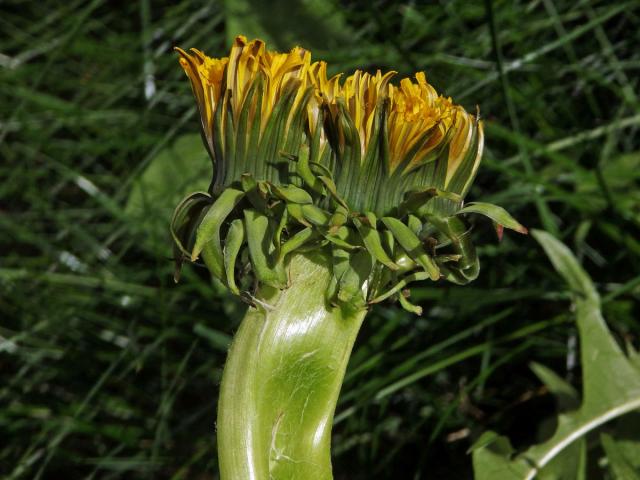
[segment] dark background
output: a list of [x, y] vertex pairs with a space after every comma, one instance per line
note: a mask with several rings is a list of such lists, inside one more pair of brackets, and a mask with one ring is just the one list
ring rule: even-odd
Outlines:
[[[234, 34], [261, 35], [272, 48], [287, 49], [299, 43], [330, 64], [330, 73], [379, 68], [398, 70], [400, 78], [425, 69], [430, 83], [472, 112], [479, 104], [486, 128], [485, 160], [469, 197], [502, 205], [527, 226], [552, 231], [575, 252], [603, 296], [604, 313], [617, 339], [638, 345], [640, 303], [640, 92], [640, 3], [636, 1], [461, 1], [421, 2], [311, 0], [306, 2], [210, 1], [9, 1], [0, 2], [0, 477], [13, 479], [138, 478], [216, 478], [215, 423], [217, 389], [227, 348], [245, 307], [211, 283], [204, 268], [186, 267], [180, 284], [173, 284], [168, 219], [182, 194], [207, 187], [210, 167], [200, 140], [191, 89], [171, 47], [197, 47], [212, 56], [225, 56]], [[555, 413], [555, 401], [528, 367], [532, 360], [545, 364], [580, 388], [574, 317], [566, 288], [533, 238], [507, 233], [499, 244], [489, 224], [478, 220], [473, 232], [483, 264], [479, 280], [465, 288], [427, 282], [413, 289], [413, 297], [426, 311], [420, 319], [391, 304], [375, 308], [365, 323], [351, 361], [336, 414], [333, 447], [336, 479], [406, 478], [471, 479], [470, 444], [487, 428], [508, 435], [517, 448], [534, 443], [541, 421]], [[607, 477], [596, 446], [590, 459], [593, 478]]]

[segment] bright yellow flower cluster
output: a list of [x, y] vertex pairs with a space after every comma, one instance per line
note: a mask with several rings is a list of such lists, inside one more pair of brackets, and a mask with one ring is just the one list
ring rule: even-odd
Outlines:
[[[209, 141], [213, 141], [214, 116], [219, 105], [222, 105], [223, 112], [230, 108], [233, 118], [237, 122], [244, 104], [255, 81], [265, 82], [260, 101], [256, 99], [249, 112], [251, 124], [258, 114], [262, 131], [277, 101], [283, 94], [285, 88], [291, 81], [298, 81], [298, 90], [294, 102], [295, 106], [302, 100], [309, 78], [307, 72], [310, 66], [310, 53], [298, 46], [289, 53], [280, 53], [267, 51], [264, 42], [260, 40], [247, 41], [246, 37], [238, 35], [231, 50], [230, 56], [219, 59], [212, 59], [196, 49], [191, 49], [191, 55], [180, 48], [175, 49], [181, 54], [180, 63], [189, 77], [201, 111], [203, 127]], [[223, 131], [226, 124], [223, 120], [219, 126]]]
[[326, 65], [320, 69], [317, 76], [312, 80], [318, 91], [325, 100], [325, 105], [334, 124], [338, 126], [338, 131], [341, 136], [340, 143], [345, 141], [343, 128], [341, 128], [339, 102], [343, 103], [358, 133], [362, 155], [363, 157], [373, 133], [374, 120], [382, 101], [389, 96], [389, 81], [396, 72], [388, 72], [384, 75], [378, 70], [374, 75], [358, 70], [351, 75], [345, 78], [344, 82], [340, 84], [340, 75], [335, 76], [328, 81], [326, 77]]
[[202, 129], [213, 164], [213, 177], [207, 192], [192, 193], [177, 206], [171, 225], [178, 267], [184, 260], [202, 258], [213, 275], [239, 295], [254, 288], [256, 283], [284, 289], [288, 283], [286, 265], [293, 252], [323, 250], [331, 258], [332, 279], [326, 293], [331, 304], [365, 305], [393, 297], [412, 313], [420, 310], [409, 303], [403, 292], [413, 280], [445, 278], [457, 284], [466, 284], [478, 275], [479, 262], [461, 214], [478, 212], [521, 232], [525, 229], [498, 207], [481, 203], [464, 206], [463, 201], [478, 169], [483, 149], [482, 122], [446, 97], [438, 94], [422, 72], [393, 84], [394, 71], [328, 76], [326, 62], [312, 62], [310, 53], [298, 46], [287, 53], [268, 52], [263, 41], [236, 37], [228, 58], [213, 59], [194, 49], [188, 52], [179, 49], [180, 62], [191, 81], [202, 122]]
[[[482, 154], [482, 126], [474, 117], [445, 97], [438, 95], [421, 71], [415, 75], [415, 81], [403, 78], [398, 87], [389, 83], [395, 72], [369, 74], [358, 70], [340, 82], [340, 74], [328, 79], [326, 62], [311, 62], [311, 53], [297, 46], [288, 53], [269, 52], [261, 40], [248, 41], [244, 36], [237, 36], [228, 58], [212, 59], [195, 49], [188, 53], [180, 49], [180, 63], [189, 77], [200, 108], [204, 132], [211, 148], [213, 144], [216, 110], [221, 105], [224, 113], [230, 111], [234, 122], [238, 122], [245, 101], [252, 100], [248, 113], [251, 125], [259, 115], [259, 126], [261, 134], [278, 101], [292, 88], [296, 88], [291, 117], [304, 99], [309, 132], [313, 132], [323, 115], [336, 126], [340, 144], [347, 141], [341, 117], [346, 111], [358, 134], [363, 159], [374, 133], [375, 118], [383, 107], [387, 110], [385, 130], [390, 174], [402, 163], [405, 173], [431, 160], [430, 153], [446, 143], [449, 149], [445, 187], [473, 145], [478, 146], [469, 177], [473, 178]], [[264, 82], [259, 94], [251, 91], [256, 82]], [[479, 140], [472, 143], [473, 132], [478, 132]], [[221, 121], [218, 128], [225, 130], [226, 121]], [[309, 88], [313, 89], [312, 95], [306, 95]], [[323, 132], [323, 144], [326, 137]]]
[[[413, 83], [410, 79], [403, 79], [398, 87], [390, 86], [391, 108], [389, 125], [390, 131], [390, 150], [398, 154], [396, 158], [401, 158], [420, 141], [421, 143], [411, 164], [416, 164], [440, 143], [451, 126], [455, 115], [455, 108], [452, 104], [450, 99], [438, 96], [434, 88], [428, 84], [424, 73], [420, 72], [416, 74], [417, 83]], [[425, 142], [425, 133], [428, 137]]]

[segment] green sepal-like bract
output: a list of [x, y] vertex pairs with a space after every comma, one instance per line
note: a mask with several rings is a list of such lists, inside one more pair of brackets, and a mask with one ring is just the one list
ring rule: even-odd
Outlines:
[[500, 226], [520, 231], [525, 229], [500, 207], [484, 203], [472, 203], [465, 207], [461, 206], [451, 215], [438, 214], [436, 208], [430, 207], [430, 202], [441, 200], [461, 204], [457, 195], [434, 188], [407, 193], [396, 216], [385, 216], [380, 219], [372, 212], [352, 212], [336, 190], [334, 180], [326, 169], [315, 168], [303, 158], [289, 158], [293, 172], [303, 179], [302, 185], [280, 184], [257, 180], [249, 174], [241, 175], [241, 181], [221, 191], [215, 199], [204, 193], [193, 194], [185, 199], [177, 208], [172, 221], [172, 233], [177, 246], [177, 267], [186, 258], [194, 261], [201, 255], [213, 275], [237, 295], [252, 298], [241, 293], [255, 289], [256, 282], [282, 289], [288, 285], [284, 265], [290, 254], [322, 248], [331, 253], [333, 279], [326, 297], [333, 304], [371, 304], [394, 297], [405, 310], [420, 314], [420, 308], [409, 303], [405, 289], [414, 281], [443, 279], [458, 284], [465, 284], [476, 278], [479, 272], [479, 262], [467, 228], [461, 217], [465, 214], [483, 214]]
[[181, 52], [183, 67], [191, 79], [201, 116], [204, 140], [213, 162], [214, 173], [209, 192], [190, 195], [177, 208], [171, 225], [178, 273], [182, 262], [203, 260], [213, 275], [241, 298], [251, 298], [261, 283], [281, 290], [289, 285], [285, 265], [292, 254], [323, 249], [324, 258], [331, 259], [332, 276], [327, 295], [329, 303], [367, 305], [392, 297], [406, 309], [419, 314], [420, 308], [411, 304], [406, 289], [413, 281], [442, 279], [462, 285], [478, 277], [479, 262], [463, 216], [476, 213], [489, 217], [501, 236], [503, 228], [527, 231], [502, 208], [484, 203], [462, 204], [476, 171], [484, 149], [482, 122], [433, 92], [422, 74], [412, 86], [390, 87], [390, 75], [358, 73], [341, 85], [320, 79], [324, 75], [301, 49], [294, 49], [282, 65], [283, 57], [266, 55], [262, 42], [238, 38], [228, 61], [206, 59], [199, 51]]
[[191, 253], [191, 260], [196, 260], [204, 248], [211, 247], [212, 256], [212, 273], [218, 277], [222, 277], [224, 272], [223, 255], [220, 234], [220, 228], [233, 209], [244, 196], [244, 192], [234, 189], [226, 189], [222, 193], [211, 206], [202, 220], [196, 231], [196, 239], [195, 244]]

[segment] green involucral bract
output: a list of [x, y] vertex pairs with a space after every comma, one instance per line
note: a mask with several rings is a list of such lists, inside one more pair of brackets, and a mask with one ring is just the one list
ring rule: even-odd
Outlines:
[[[267, 52], [263, 43], [238, 37], [228, 59], [211, 59], [195, 49], [192, 54], [181, 51], [181, 62], [190, 78], [201, 116], [205, 142], [215, 169], [207, 197], [197, 192], [178, 206], [172, 225], [177, 265], [202, 258], [214, 276], [234, 293], [248, 299], [258, 284], [282, 289], [290, 285], [284, 268], [289, 256], [299, 252], [324, 251], [332, 260], [333, 280], [326, 294], [330, 303], [376, 303], [384, 299], [398, 299], [402, 307], [419, 314], [420, 309], [408, 303], [406, 287], [415, 280], [446, 280], [462, 285], [477, 277], [480, 265], [461, 214], [481, 214], [489, 216], [501, 233], [502, 226], [522, 232], [527, 231], [502, 208], [481, 202], [464, 206], [463, 201], [479, 166], [484, 141], [481, 121], [447, 99], [438, 96], [423, 75], [416, 75], [417, 85], [405, 78], [397, 88], [388, 82], [393, 73], [370, 75], [358, 71], [340, 84], [337, 78], [326, 80], [323, 62], [310, 63], [310, 54], [299, 47], [286, 54]], [[358, 286], [367, 279], [370, 284], [366, 297]]]

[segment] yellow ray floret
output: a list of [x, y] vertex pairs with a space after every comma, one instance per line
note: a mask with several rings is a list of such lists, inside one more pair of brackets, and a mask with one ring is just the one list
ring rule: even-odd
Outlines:
[[403, 79], [398, 87], [392, 85], [389, 92], [391, 103], [389, 121], [389, 138], [391, 165], [392, 170], [398, 165], [415, 146], [419, 147], [411, 161], [409, 168], [420, 164], [427, 154], [439, 145], [453, 124], [456, 107], [452, 104], [451, 99], [439, 96], [431, 85], [427, 83], [424, 72], [420, 72], [415, 75], [417, 83], [413, 83], [410, 79]]
[[[395, 72], [382, 73], [378, 71], [373, 75], [359, 71], [347, 77], [341, 85], [339, 74], [327, 80], [325, 63], [312, 65], [312, 81], [318, 92], [316, 98], [322, 98], [330, 114], [340, 131], [338, 118], [340, 114], [339, 103], [344, 102], [348, 114], [358, 133], [362, 156], [366, 153], [366, 149], [373, 134], [372, 130], [376, 114], [386, 99], [388, 103], [388, 113], [386, 129], [389, 152], [389, 169], [392, 173], [395, 168], [410, 156], [410, 161], [406, 169], [410, 170], [423, 163], [428, 154], [445, 141], [453, 142], [450, 151], [450, 166], [453, 170], [448, 170], [447, 182], [450, 178], [470, 144], [471, 127], [476, 121], [461, 107], [453, 104], [450, 98], [440, 96], [427, 81], [424, 73], [420, 72], [415, 75], [415, 83], [407, 78], [402, 80], [398, 86], [389, 83]], [[343, 133], [339, 131], [341, 143], [345, 141]]]
[[[310, 53], [297, 46], [288, 53], [267, 52], [264, 42], [260, 40], [247, 41], [245, 36], [237, 36], [228, 58], [212, 59], [194, 48], [188, 53], [181, 49], [175, 49], [181, 54], [180, 63], [191, 81], [200, 111], [204, 130], [207, 137], [212, 142], [215, 112], [218, 107], [231, 112], [233, 120], [237, 122], [242, 108], [252, 86], [258, 80], [264, 82], [260, 95], [255, 95], [250, 110], [252, 118], [256, 115], [258, 107], [260, 114], [260, 128], [263, 130], [275, 106], [284, 93], [286, 88], [293, 87], [297, 88], [292, 112], [298, 107], [308, 86], [310, 61]], [[226, 124], [222, 121], [219, 128], [224, 129]]]
[[[228, 58], [212, 59], [194, 48], [189, 53], [177, 48], [181, 56], [180, 63], [190, 79], [199, 107], [203, 129], [211, 151], [214, 151], [214, 130], [219, 128], [218, 138], [225, 139], [224, 129], [230, 124], [225, 119], [230, 115], [233, 121], [232, 127], [236, 129], [243, 107], [248, 107], [250, 129], [258, 128], [261, 135], [280, 98], [294, 92], [288, 122], [299, 107], [306, 108], [306, 132], [316, 132], [320, 126], [323, 149], [327, 136], [321, 118], [333, 125], [337, 138], [337, 156], [347, 141], [352, 142], [364, 158], [377, 129], [384, 127], [385, 143], [388, 153], [388, 170], [391, 174], [402, 165], [401, 173], [408, 172], [435, 159], [431, 153], [440, 151], [439, 147], [448, 146], [446, 184], [450, 183], [460, 165], [466, 172], [471, 154], [473, 158], [470, 174], [472, 179], [482, 154], [482, 127], [478, 120], [448, 98], [440, 95], [428, 82], [423, 72], [416, 73], [414, 80], [405, 78], [396, 85], [389, 83], [396, 72], [370, 74], [359, 70], [341, 80], [341, 74], [327, 78], [327, 64], [323, 62], [311, 63], [311, 54], [299, 46], [286, 53], [268, 51], [261, 40], [248, 41], [244, 36], [237, 36]], [[375, 123], [384, 108], [383, 126]], [[351, 126], [346, 130], [345, 115]], [[217, 145], [218, 149], [224, 152], [224, 145]], [[249, 95], [253, 87], [257, 88], [253, 95]], [[224, 120], [216, 123], [216, 115]], [[306, 95], [311, 87], [312, 95]], [[245, 105], [249, 97], [252, 103]]]
[[190, 54], [181, 49], [176, 47], [180, 55], [180, 64], [190, 79], [192, 87], [200, 112], [202, 127], [208, 142], [210, 149], [212, 149], [213, 137], [213, 120], [216, 108], [222, 96], [224, 80], [229, 59], [227, 57], [219, 59], [213, 59], [205, 55], [197, 49], [192, 49]]
[[[373, 134], [373, 126], [375, 117], [378, 110], [380, 101], [388, 97], [388, 85], [395, 72], [388, 72], [383, 75], [379, 70], [374, 75], [358, 70], [353, 74], [348, 76], [341, 85], [339, 74], [327, 80], [326, 71], [326, 65], [322, 61], [314, 71], [312, 81], [324, 103], [333, 122], [339, 126], [341, 111], [339, 104], [343, 104], [359, 136], [359, 142], [363, 156]], [[341, 143], [345, 141], [344, 132], [338, 127]]]

